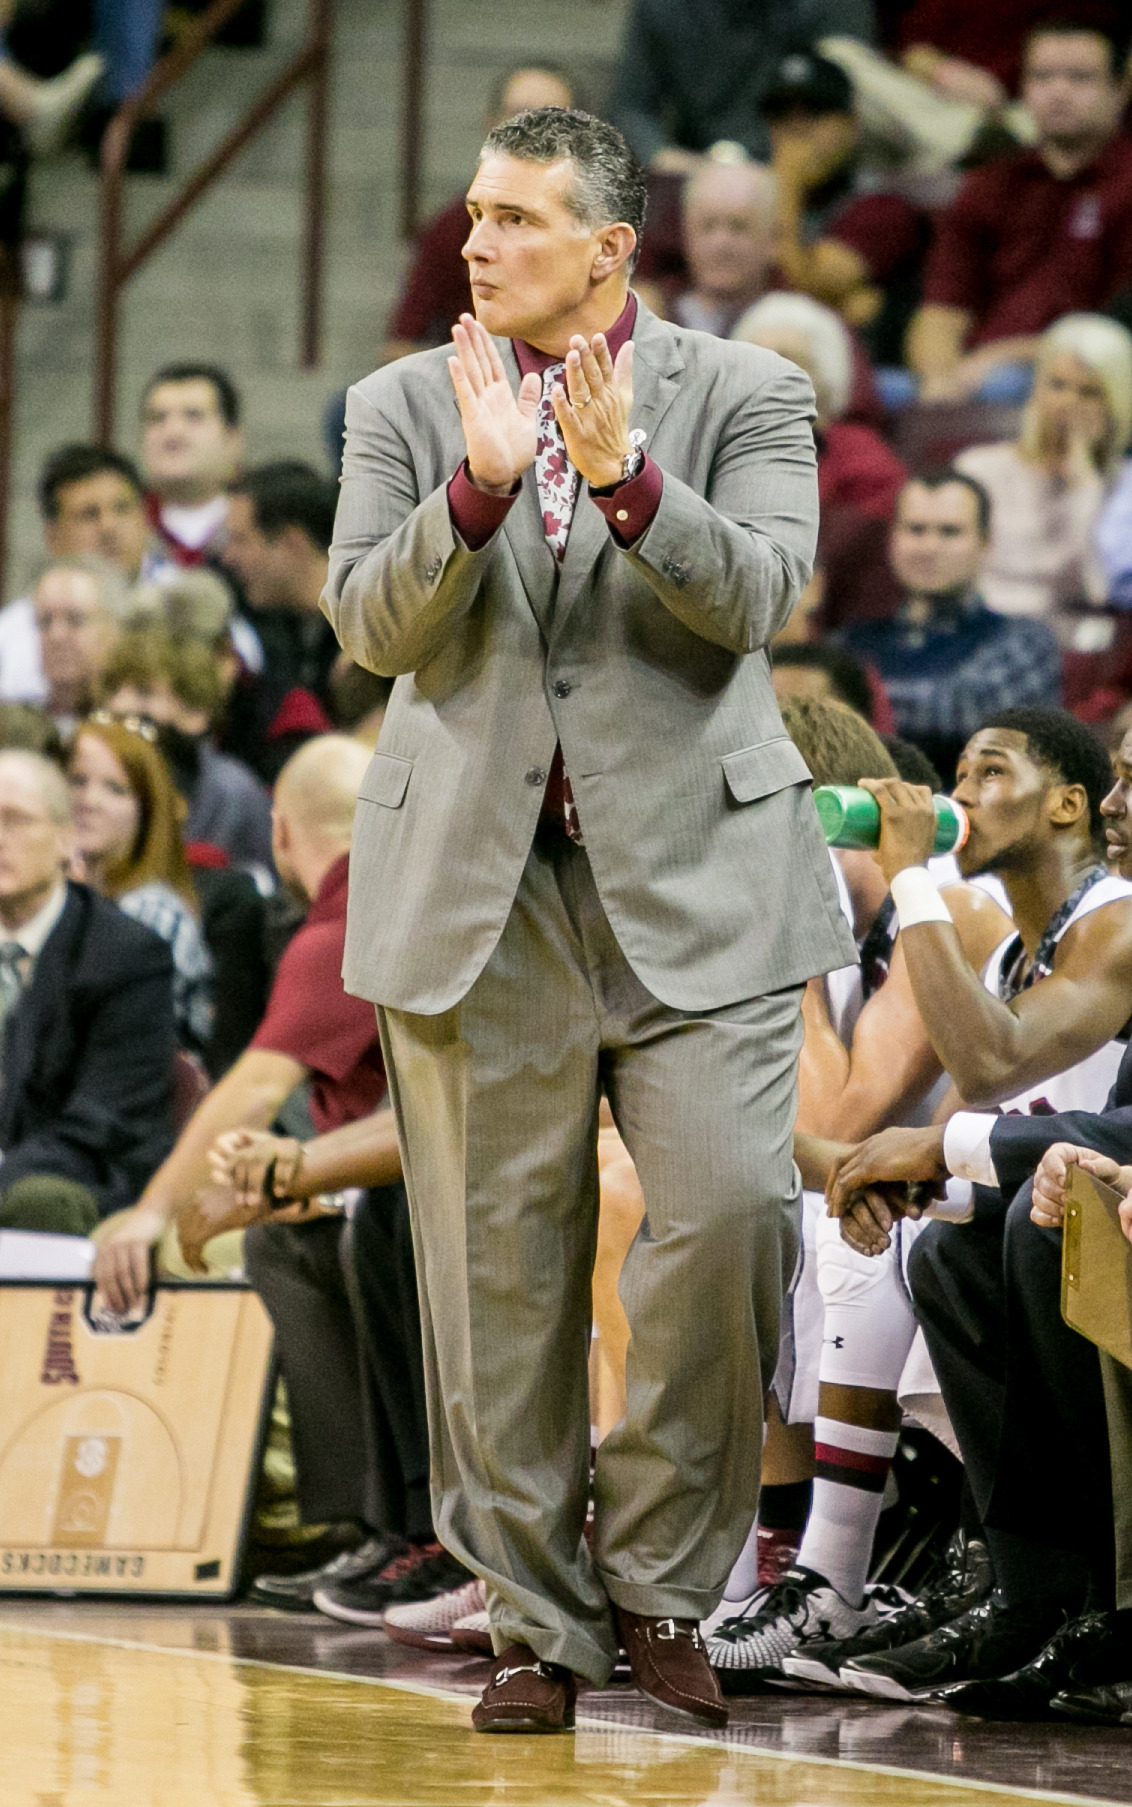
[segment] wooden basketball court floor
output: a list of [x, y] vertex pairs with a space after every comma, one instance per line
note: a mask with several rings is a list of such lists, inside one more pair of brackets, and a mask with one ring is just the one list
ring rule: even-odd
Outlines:
[[1028, 1801], [1132, 1803], [1132, 1733], [1061, 1725], [988, 1726], [934, 1708], [889, 1706], [834, 1697], [766, 1695], [737, 1704], [727, 1733], [688, 1735], [621, 1684], [582, 1695], [575, 1736], [482, 1738], [470, 1732], [469, 1712], [486, 1672], [482, 1660], [437, 1658], [313, 1615], [286, 1616], [248, 1607], [8, 1599], [0, 1603], [0, 1807], [561, 1807], [940, 1807], [1017, 1807]]

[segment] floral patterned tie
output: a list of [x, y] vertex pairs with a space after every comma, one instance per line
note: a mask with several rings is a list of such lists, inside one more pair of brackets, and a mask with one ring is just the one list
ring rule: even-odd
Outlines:
[[[558, 565], [562, 563], [580, 485], [580, 475], [569, 461], [552, 403], [552, 391], [556, 382], [565, 385], [565, 363], [559, 362], [547, 367], [543, 373], [543, 385], [536, 421], [538, 435], [534, 469], [546, 541]], [[570, 780], [564, 772], [560, 747], [556, 752], [547, 792], [547, 801], [552, 813], [561, 815], [566, 834], [579, 846], [584, 842]]]
[[580, 484], [579, 474], [569, 461], [552, 403], [552, 392], [556, 382], [565, 385], [565, 363], [559, 362], [547, 367], [543, 373], [542, 389], [536, 421], [537, 443], [534, 469], [546, 540], [559, 566], [563, 560]]

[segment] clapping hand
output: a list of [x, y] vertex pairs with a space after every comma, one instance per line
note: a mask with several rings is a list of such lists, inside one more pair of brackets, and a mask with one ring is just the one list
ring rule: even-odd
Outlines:
[[455, 350], [447, 360], [465, 435], [469, 468], [474, 485], [488, 493], [508, 494], [534, 460], [537, 446], [536, 420], [542, 381], [536, 373], [523, 377], [517, 398], [512, 392], [499, 354], [489, 333], [471, 314], [464, 314], [451, 331]]
[[565, 361], [565, 388], [557, 383], [552, 392], [553, 406], [570, 462], [594, 488], [612, 487], [621, 480], [623, 463], [633, 447], [628, 429], [633, 397], [633, 345], [630, 339], [621, 348], [614, 363], [605, 336], [599, 333], [589, 341], [579, 334], [572, 337]]

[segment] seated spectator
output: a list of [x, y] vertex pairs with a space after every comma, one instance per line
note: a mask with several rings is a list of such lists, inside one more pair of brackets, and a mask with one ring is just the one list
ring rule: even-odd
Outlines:
[[1066, 313], [1098, 310], [1132, 280], [1132, 146], [1119, 127], [1128, 92], [1124, 80], [1125, 44], [1092, 27], [1037, 25], [1026, 41], [1022, 93], [1038, 127], [1035, 147], [973, 171], [953, 204], [940, 216], [925, 275], [922, 306], [908, 330], [908, 361], [918, 377], [923, 400], [950, 399], [975, 394], [1005, 366], [1031, 364], [1040, 332]]
[[[422, 349], [448, 342], [452, 326], [471, 305], [468, 270], [461, 251], [471, 228], [463, 192], [424, 225], [418, 235], [413, 258], [387, 328], [386, 340], [379, 362], [384, 363]], [[501, 74], [493, 84], [484, 126], [485, 134], [518, 112], [545, 107], [569, 107], [575, 104], [572, 81], [561, 68], [541, 63], [521, 66]], [[341, 462], [341, 435], [333, 446], [335, 469]]]
[[216, 365], [185, 363], [165, 366], [150, 379], [143, 396], [141, 462], [148, 489], [148, 516], [169, 557], [180, 565], [194, 566], [206, 562], [223, 548], [228, 518], [228, 489], [244, 459], [240, 396], [228, 374]]
[[156, 724], [159, 746], [188, 811], [183, 838], [220, 850], [232, 864], [271, 869], [270, 801], [262, 783], [245, 764], [217, 750], [210, 735], [223, 703], [221, 677], [214, 657], [201, 641], [178, 641], [160, 629], [143, 629], [124, 634], [111, 654], [101, 684], [101, 703], [114, 718], [143, 717]]
[[137, 602], [118, 569], [93, 554], [75, 554], [46, 566], [33, 592], [36, 628], [39, 636], [41, 666], [47, 690], [45, 704], [62, 736], [69, 737], [79, 719], [92, 708], [113, 646], [136, 612]]
[[865, 164], [860, 126], [855, 114], [853, 84], [837, 64], [817, 54], [788, 54], [775, 73], [762, 107], [770, 131], [776, 200], [775, 260], [788, 285], [839, 311], [857, 328], [868, 328], [878, 321], [887, 291], [912, 290], [928, 240], [926, 215], [895, 188], [895, 179]]
[[1132, 427], [1132, 337], [1113, 321], [1094, 315], [1069, 315], [1047, 330], [1038, 343], [1033, 393], [1025, 411], [1019, 441], [968, 448], [956, 456], [953, 467], [980, 480], [992, 499], [992, 531], [981, 575], [981, 589], [988, 606], [1000, 614], [1042, 617], [1053, 625], [1064, 642], [1070, 638], [1074, 617], [1066, 612], [1073, 604], [1106, 602], [1107, 577], [1095, 546], [1095, 533], [1107, 486], [1113, 480]]
[[854, 376], [854, 341], [839, 315], [806, 295], [777, 292], [766, 295], [743, 313], [730, 337], [773, 350], [803, 368], [814, 386], [816, 406], [815, 440], [818, 456], [819, 501], [823, 518], [829, 512], [849, 509], [875, 520], [890, 521], [897, 497], [908, 476], [906, 467], [874, 428], [844, 418], [850, 407]]
[[209, 1180], [208, 1155], [218, 1137], [234, 1129], [269, 1129], [287, 1097], [306, 1082], [310, 1117], [319, 1135], [376, 1111], [386, 1091], [373, 1007], [345, 993], [341, 981], [350, 837], [357, 791], [370, 756], [358, 743], [334, 734], [306, 744], [288, 763], [275, 786], [274, 859], [283, 882], [308, 904], [307, 916], [280, 961], [265, 1017], [251, 1046], [203, 1101], [179, 1138], [175, 1149], [99, 1252], [95, 1277], [115, 1309], [124, 1310], [141, 1298], [149, 1285], [149, 1254], [180, 1210], [211, 1211], [218, 1228], [228, 1227], [236, 1207], [230, 1193], [210, 1201], [198, 1196]]
[[0, 1085], [0, 1224], [85, 1235], [101, 1217], [131, 1202], [167, 1153], [172, 1141], [172, 1083], [175, 1044], [170, 956], [161, 940], [86, 886], [65, 879], [75, 843], [69, 790], [59, 767], [35, 753], [0, 751], [0, 1014], [4, 1077]]
[[720, 6], [709, 0], [634, 0], [626, 16], [608, 112], [644, 166], [685, 172], [695, 167], [697, 158], [718, 145], [738, 146], [751, 157], [765, 158], [769, 148], [761, 101], [784, 55], [832, 33], [870, 41], [874, 35], [874, 14], [870, 0], [812, 0], [803, 14], [759, 0], [743, 6]]
[[691, 286], [671, 298], [666, 311], [675, 323], [721, 336], [728, 335], [743, 312], [766, 291], [773, 257], [775, 226], [775, 188], [770, 171], [762, 164], [704, 162], [686, 184], [683, 200], [685, 246]]
[[336, 482], [300, 461], [282, 461], [250, 470], [231, 488], [224, 562], [243, 587], [267, 658], [263, 672], [237, 689], [230, 700], [226, 744], [270, 782], [301, 741], [331, 729], [329, 681], [340, 651], [335, 634], [320, 608], [338, 493]]
[[[49, 455], [39, 476], [38, 497], [45, 545], [50, 558], [65, 558], [77, 554], [94, 554], [120, 569], [128, 585], [166, 574], [171, 567], [154, 536], [145, 511], [145, 488], [134, 462], [109, 448], [68, 443]], [[0, 700], [42, 703], [48, 697], [31, 595], [15, 598], [0, 611]]]
[[68, 759], [68, 776], [74, 801], [75, 847], [85, 879], [99, 892], [113, 899], [124, 912], [152, 930], [171, 946], [174, 966], [174, 998], [178, 1036], [182, 1046], [198, 1053], [207, 1049], [213, 1022], [211, 963], [198, 926], [196, 898], [181, 839], [182, 805], [156, 745], [156, 729], [136, 718], [120, 723], [101, 711], [81, 725]]
[[834, 641], [879, 671], [892, 705], [897, 733], [920, 746], [949, 783], [962, 745], [996, 707], [1057, 704], [1060, 693], [1060, 658], [1054, 633], [1044, 622], [999, 616], [986, 607], [977, 585], [991, 530], [991, 506], [986, 491], [972, 477], [950, 470], [911, 479], [899, 496], [890, 542], [891, 566], [905, 597], [892, 620], [854, 623], [838, 631]]

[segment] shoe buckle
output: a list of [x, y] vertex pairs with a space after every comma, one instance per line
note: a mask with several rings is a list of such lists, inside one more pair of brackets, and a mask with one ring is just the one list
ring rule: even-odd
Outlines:
[[694, 1645], [699, 1647], [700, 1641], [698, 1627], [687, 1628], [680, 1625], [672, 1618], [658, 1620], [655, 1630], [655, 1636], [661, 1641], [673, 1641], [679, 1637], [690, 1637]]
[[530, 1673], [545, 1679], [554, 1679], [551, 1670], [540, 1660], [531, 1665], [519, 1665], [505, 1668], [501, 1670], [493, 1677], [492, 1686], [497, 1687], [504, 1685], [516, 1676], [526, 1673]]

